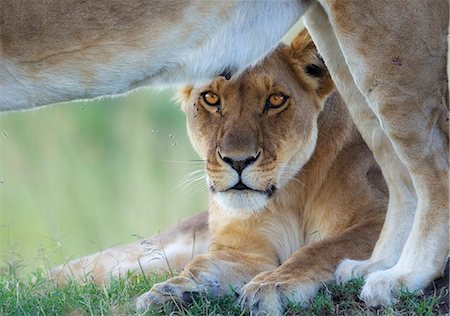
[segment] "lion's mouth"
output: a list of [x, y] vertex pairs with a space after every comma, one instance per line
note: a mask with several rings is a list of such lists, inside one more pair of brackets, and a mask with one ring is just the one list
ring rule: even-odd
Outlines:
[[225, 192], [233, 190], [242, 191], [247, 190], [251, 191], [256, 192], [267, 195], [268, 197], [272, 197], [275, 192], [277, 189], [275, 185], [271, 185], [271, 186], [264, 190], [256, 190], [251, 188], [246, 185], [240, 180], [237, 184], [230, 188], [226, 190], [225, 191]]
[[248, 190], [257, 191], [250, 188], [246, 185], [240, 180], [236, 185], [229, 189], [227, 190]]
[[274, 197], [274, 195], [277, 190], [276, 185], [269, 184], [266, 189], [260, 190], [253, 189], [245, 184], [241, 181], [240, 181], [232, 187], [224, 190], [216, 190], [212, 185], [210, 188], [211, 192], [214, 194], [217, 201], [221, 206], [228, 210], [258, 211], [264, 209], [269, 200]]

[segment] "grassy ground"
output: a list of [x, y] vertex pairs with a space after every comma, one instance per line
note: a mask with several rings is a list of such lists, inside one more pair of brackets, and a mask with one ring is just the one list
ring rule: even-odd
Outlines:
[[[19, 265], [3, 266], [0, 275], [0, 315], [105, 315], [139, 315], [134, 306], [135, 297], [149, 289], [153, 283], [162, 281], [164, 277], [159, 276], [147, 277], [131, 276], [121, 279], [114, 279], [108, 286], [97, 286], [93, 284], [80, 285], [72, 283], [65, 288], [56, 288], [52, 282], [36, 273], [25, 279]], [[425, 291], [426, 295], [416, 296], [410, 293], [402, 293], [398, 303], [394, 306], [386, 308], [368, 308], [359, 300], [358, 295], [363, 280], [355, 280], [343, 286], [328, 284], [307, 308], [292, 304], [286, 311], [286, 315], [444, 315], [449, 312], [448, 297], [448, 267], [447, 278], [435, 283]], [[183, 306], [175, 303], [169, 304], [158, 310], [147, 311], [145, 315], [245, 315], [235, 305], [236, 301], [235, 297], [230, 296], [220, 299], [213, 299], [206, 297], [198, 297], [192, 304]]]

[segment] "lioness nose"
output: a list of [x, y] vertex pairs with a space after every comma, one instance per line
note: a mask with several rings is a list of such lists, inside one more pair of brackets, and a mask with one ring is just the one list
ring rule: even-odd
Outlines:
[[248, 166], [252, 164], [257, 160], [258, 156], [251, 156], [243, 160], [235, 160], [229, 157], [222, 157], [222, 155], [220, 155], [221, 159], [227, 164], [231, 166], [233, 169], [237, 171], [240, 176], [242, 172], [247, 166]]

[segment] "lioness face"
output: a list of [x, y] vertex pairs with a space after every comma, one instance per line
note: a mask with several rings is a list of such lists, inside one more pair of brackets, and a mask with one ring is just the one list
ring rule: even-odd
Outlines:
[[[196, 88], [188, 87], [183, 90], [183, 108], [187, 115], [188, 130], [192, 143], [201, 157], [206, 161], [207, 181], [212, 197], [216, 201], [226, 210], [248, 212], [261, 210], [301, 169], [311, 156], [315, 147], [317, 136], [317, 120], [324, 98], [323, 87], [324, 83], [323, 76], [328, 75], [318, 56], [295, 56], [296, 48], [283, 46], [279, 48], [259, 66], [229, 80], [224, 77], [218, 77], [209, 85]], [[316, 61], [319, 65], [311, 64]]]

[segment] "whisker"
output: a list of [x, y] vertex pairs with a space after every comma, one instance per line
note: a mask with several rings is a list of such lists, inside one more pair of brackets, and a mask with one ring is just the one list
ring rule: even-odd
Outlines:
[[181, 190], [180, 190], [175, 193], [175, 196], [178, 197], [184, 194], [192, 195], [191, 194], [192, 192], [197, 190], [197, 189], [202, 187], [202, 185], [196, 185], [198, 186], [193, 186], [185, 187]]
[[205, 185], [200, 185], [202, 186], [198, 186], [195, 190], [192, 190], [188, 192], [185, 193], [188, 194], [190, 195], [188, 196], [192, 196], [198, 193], [206, 190], [207, 188], [207, 186]]
[[188, 194], [191, 196], [197, 193], [202, 191], [207, 188], [206, 184], [202, 181], [203, 182], [198, 182], [191, 186], [187, 187], [184, 188], [183, 192], [181, 191], [178, 192], [177, 195], [182, 194], [180, 193]]
[[173, 190], [177, 191], [182, 192], [192, 184], [197, 182], [206, 178], [206, 173], [204, 169], [200, 169], [191, 172], [185, 175], [177, 184], [173, 189]]
[[205, 173], [205, 170], [203, 169], [198, 169], [200, 170], [196, 170], [188, 173], [184, 175], [182, 179], [185, 179], [196, 175], [200, 173]]
[[175, 186], [173, 190], [178, 191], [179, 191], [179, 193], [184, 191], [190, 187], [198, 183], [202, 183], [204, 181], [201, 181], [206, 179], [206, 174], [205, 176], [201, 176], [194, 179], [190, 179], [190, 180], [183, 183], [179, 185]]
[[296, 182], [302, 185], [302, 186], [306, 186], [303, 182], [298, 179], [294, 177], [280, 176], [280, 178], [287, 179], [290, 181], [291, 181], [291, 180]]
[[162, 160], [162, 162], [171, 163], [191, 163], [198, 164], [203, 163], [206, 161], [204, 160]]
[[194, 178], [194, 177], [187, 179], [184, 180], [177, 184], [174, 188], [175, 189], [198, 181], [205, 178], [205, 175], [201, 175], [199, 176]]
[[184, 179], [194, 176], [199, 173], [205, 173], [205, 170], [203, 169], [197, 169], [199, 170], [195, 170], [184, 175], [182, 179]]

